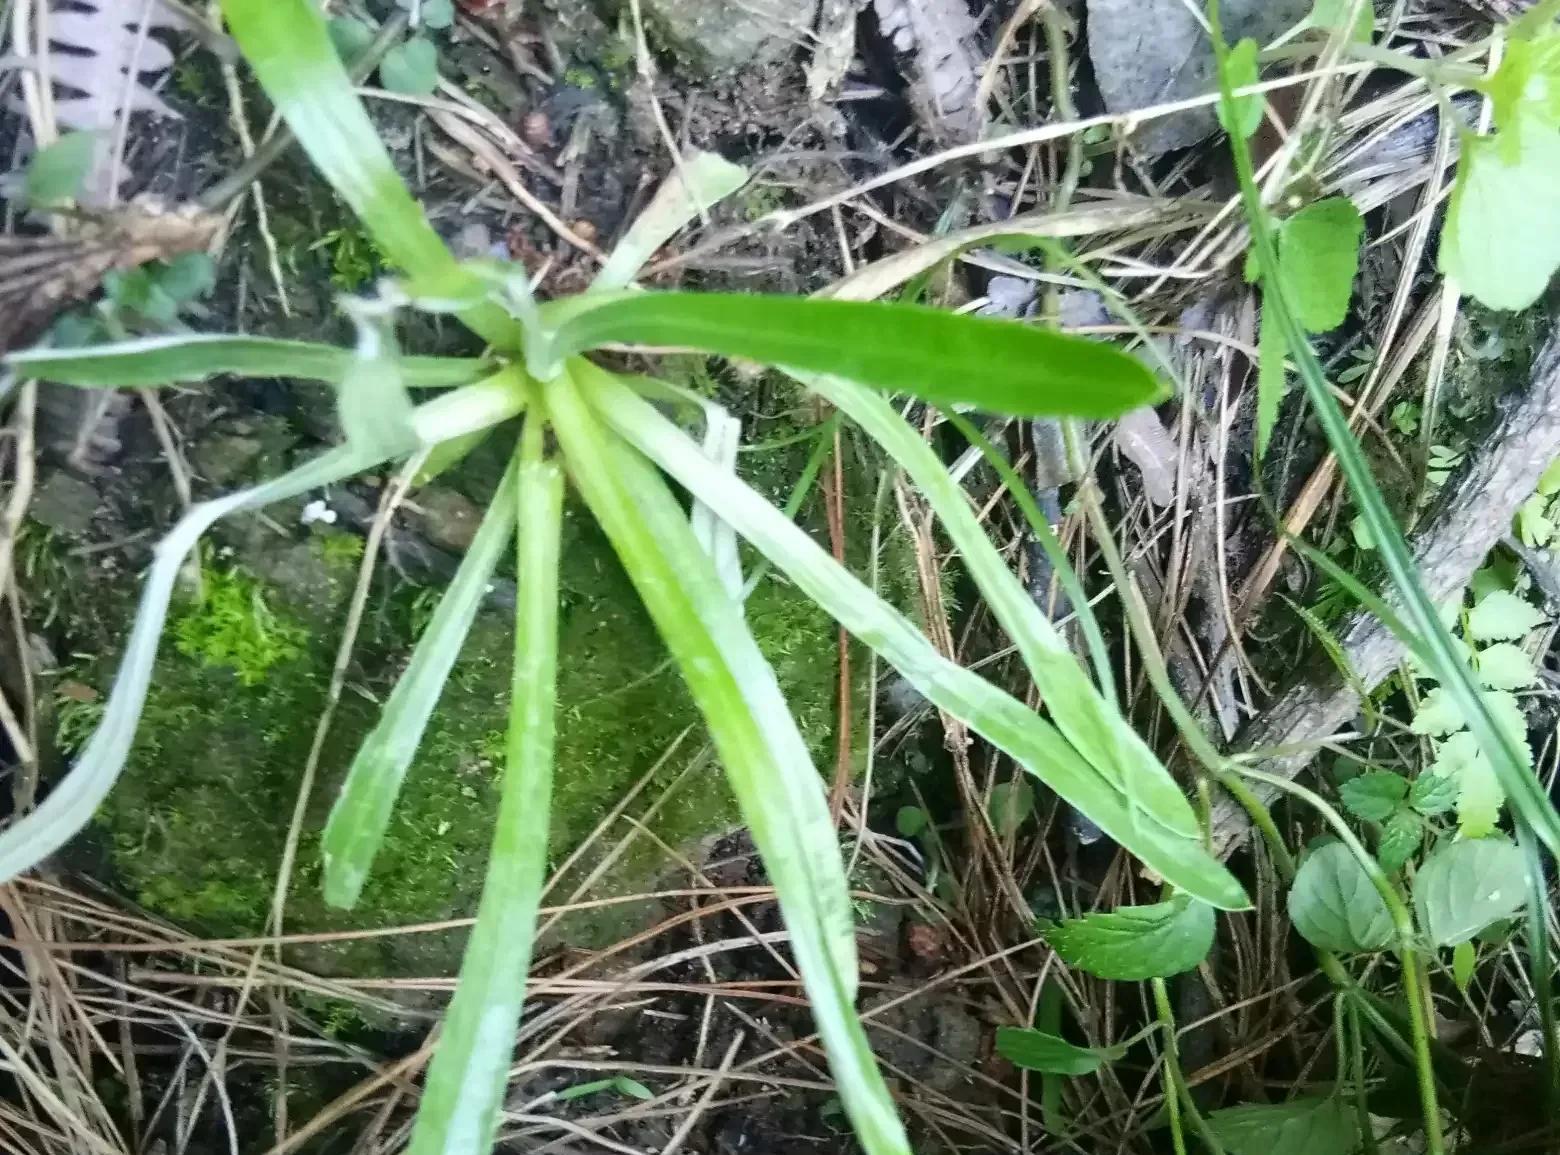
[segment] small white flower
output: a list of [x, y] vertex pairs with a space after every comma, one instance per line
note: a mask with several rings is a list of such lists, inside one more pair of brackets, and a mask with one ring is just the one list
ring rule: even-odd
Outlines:
[[303, 525], [308, 525], [318, 522], [328, 525], [335, 524], [338, 518], [337, 512], [329, 508], [326, 502], [320, 498], [308, 503], [303, 509], [300, 520]]

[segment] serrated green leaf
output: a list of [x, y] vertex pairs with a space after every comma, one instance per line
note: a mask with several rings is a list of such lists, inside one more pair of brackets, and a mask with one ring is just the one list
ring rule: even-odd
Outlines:
[[961, 315], [919, 306], [743, 294], [644, 292], [583, 297], [543, 306], [543, 323], [552, 329], [551, 356], [561, 358], [616, 342], [665, 347], [686, 346], [772, 365], [840, 376], [882, 390], [906, 392], [941, 405], [974, 405], [990, 412], [1021, 416], [1059, 415], [1098, 418], [1117, 416], [1163, 397], [1163, 388], [1142, 362], [1112, 346], [1016, 322]]
[[1307, 857], [1298, 871], [1288, 897], [1288, 912], [1296, 930], [1311, 944], [1326, 950], [1345, 952], [1382, 950], [1393, 938], [1393, 924], [1386, 903], [1350, 850], [1340, 843], [1330, 843]]
[[918, 806], [907, 805], [899, 808], [896, 814], [896, 829], [901, 836], [907, 838], [913, 838], [927, 828], [929, 821], [928, 815], [924, 809]]
[[1409, 782], [1400, 775], [1384, 771], [1368, 771], [1344, 783], [1339, 790], [1345, 809], [1359, 818], [1374, 822], [1385, 822], [1400, 806], [1408, 794]]
[[1519, 507], [1516, 517], [1518, 535], [1524, 544], [1537, 548], [1545, 547], [1554, 535], [1555, 524], [1547, 515], [1550, 504], [1549, 499], [1541, 494], [1536, 493]]
[[1229, 1155], [1354, 1155], [1359, 1143], [1359, 1117], [1353, 1105], [1338, 1097], [1301, 1097], [1282, 1104], [1249, 1104], [1210, 1112], [1207, 1117], [1208, 1124]]
[[386, 52], [379, 65], [379, 79], [386, 90], [402, 94], [420, 96], [430, 95], [436, 90], [439, 79], [437, 50], [431, 41], [421, 36], [413, 36]]
[[1413, 882], [1413, 898], [1421, 929], [1435, 947], [1453, 946], [1471, 939], [1490, 926], [1517, 913], [1525, 904], [1528, 892], [1525, 862], [1520, 848], [1504, 837], [1464, 839], [1442, 844], [1423, 862]]
[[1480, 600], [1469, 615], [1469, 634], [1475, 641], [1484, 642], [1519, 639], [1545, 621], [1543, 614], [1524, 599], [1507, 590], [1495, 590]]
[[1438, 745], [1436, 757], [1430, 769], [1433, 776], [1454, 786], [1459, 827], [1465, 837], [1480, 837], [1494, 830], [1504, 799], [1504, 792], [1487, 757], [1471, 733], [1464, 731], [1452, 735]]
[[1106, 1063], [1119, 1058], [1125, 1053], [1125, 1048], [1106, 1048], [1096, 1049], [1077, 1046], [1052, 1034], [1035, 1029], [999, 1027], [996, 1036], [996, 1051], [1019, 1068], [1060, 1075], [1079, 1076], [1091, 1074]]
[[1314, 332], [1324, 332], [1337, 327], [1346, 319], [1358, 268], [1359, 247], [1363, 231], [1363, 218], [1348, 197], [1335, 196], [1309, 204], [1281, 223], [1278, 233], [1278, 267], [1286, 288], [1288, 298], [1303, 326]]
[[1455, 802], [1459, 788], [1457, 777], [1435, 772], [1422, 773], [1414, 782], [1409, 792], [1409, 804], [1417, 812], [1426, 816], [1434, 816], [1451, 810]]
[[1342, 28], [1349, 19], [1351, 10], [1356, 12], [1350, 32], [1350, 41], [1358, 43], [1371, 43], [1374, 31], [1374, 8], [1371, 0], [1327, 0], [1315, 0], [1312, 10], [1303, 23], [1307, 26], [1330, 32]]
[[1391, 815], [1384, 825], [1377, 849], [1377, 859], [1382, 868], [1390, 873], [1400, 870], [1409, 860], [1422, 843], [1424, 826], [1421, 819], [1412, 809], [1400, 809]]
[[1465, 719], [1460, 705], [1448, 691], [1439, 686], [1431, 689], [1422, 699], [1409, 727], [1413, 733], [1430, 736], [1442, 736], [1465, 727]]
[[1477, 959], [1477, 949], [1470, 939], [1460, 943], [1454, 948], [1452, 964], [1454, 983], [1460, 993], [1466, 994], [1475, 970]]
[[1544, 496], [1553, 496], [1560, 491], [1560, 457], [1556, 457], [1545, 470], [1537, 484], [1537, 493]]
[[1171, 976], [1193, 969], [1205, 959], [1212, 946], [1217, 924], [1213, 908], [1182, 895], [1167, 902], [1142, 906], [1120, 907], [1113, 911], [1086, 915], [1082, 918], [1065, 920], [1044, 933], [1044, 937], [1064, 962], [1097, 977], [1120, 981], [1140, 981]]
[[1537, 674], [1532, 660], [1524, 650], [1514, 643], [1500, 642], [1479, 651], [1477, 655], [1477, 669], [1480, 682], [1491, 689], [1511, 691], [1525, 688], [1534, 684]]
[[1494, 136], [1463, 135], [1458, 171], [1442, 236], [1439, 263], [1441, 271], [1456, 278], [1467, 293], [1489, 308], [1513, 310], [1529, 307], [1543, 293], [1560, 261], [1560, 215], [1552, 211], [1552, 192], [1560, 180], [1560, 132], [1539, 116], [1518, 112], [1514, 122]]
[[37, 153], [27, 166], [24, 190], [27, 203], [36, 208], [54, 207], [74, 200], [80, 192], [93, 165], [100, 137], [98, 133], [79, 131], [66, 133]]
[[[1245, 138], [1250, 137], [1262, 123], [1266, 102], [1262, 94], [1235, 97], [1234, 123], [1229, 119], [1222, 104], [1218, 109], [1219, 122], [1226, 132]], [[1256, 84], [1259, 80], [1258, 61], [1259, 47], [1255, 40], [1246, 37], [1230, 50], [1228, 63], [1229, 77], [1232, 87], [1244, 87]]]
[[988, 813], [993, 826], [1000, 836], [1010, 837], [1033, 812], [1035, 804], [1034, 790], [1027, 778], [1019, 778], [1008, 782], [998, 783], [992, 787], [988, 808]]

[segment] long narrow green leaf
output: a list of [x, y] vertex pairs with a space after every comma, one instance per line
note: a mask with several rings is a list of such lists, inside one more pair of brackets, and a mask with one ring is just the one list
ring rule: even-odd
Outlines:
[[[936, 512], [988, 606], [1019, 651], [1057, 727], [1079, 753], [1126, 796], [1150, 796], [1181, 792], [1173, 779], [1120, 711], [1092, 684], [1059, 631], [1050, 622], [994, 546], [972, 510], [967, 495], [926, 442], [881, 398], [851, 382], [824, 375], [807, 375], [802, 381], [861, 426], [904, 469]], [[1193, 819], [1186, 832], [1197, 831]]]
[[[1468, 662], [1425, 589], [1399, 525], [1391, 513], [1346, 418], [1332, 395], [1324, 370], [1301, 325], [1284, 278], [1263, 276], [1264, 299], [1278, 322], [1309, 399], [1400, 598], [1407, 627], [1418, 637], [1403, 639], [1424, 656], [1431, 673], [1452, 696], [1498, 776], [1515, 813], [1532, 828], [1553, 855], [1560, 856], [1560, 816], [1515, 740], [1491, 713]], [[1278, 268], [1274, 239], [1255, 179], [1250, 153], [1243, 139], [1230, 140], [1245, 210], [1261, 270]], [[1212, 38], [1218, 62], [1221, 99], [1228, 105], [1233, 99], [1231, 84], [1223, 66], [1228, 52], [1219, 32], [1217, 0], [1210, 5]]]
[[129, 640], [99, 725], [74, 766], [37, 809], [23, 816], [0, 835], [0, 880], [13, 878], [55, 851], [86, 825], [121, 773], [131, 749], [149, 687], [162, 629], [181, 566], [201, 535], [223, 516], [282, 500], [353, 475], [378, 463], [377, 458], [343, 446], [263, 484], [192, 507], [156, 548], [155, 559], [145, 581]]
[[396, 798], [451, 669], [475, 618], [488, 585], [514, 530], [518, 490], [518, 457], [503, 478], [474, 539], [384, 707], [381, 718], [360, 747], [329, 816], [322, 837], [325, 898], [333, 906], [349, 908], [355, 904], [387, 828]]
[[532, 419], [524, 434], [519, 480], [516, 639], [506, 768], [486, 877], [475, 924], [465, 950], [459, 980], [425, 1084], [409, 1148], [411, 1155], [486, 1155], [491, 1149], [524, 997], [538, 907], [546, 873], [555, 730], [559, 578], [563, 488], [562, 473], [555, 463], [543, 460], [540, 419]]
[[1239, 882], [1203, 848], [1199, 826], [1190, 805], [1168, 774], [1136, 773], [1131, 780], [1133, 795], [1089, 764], [1052, 726], [1003, 691], [940, 655], [909, 620], [884, 603], [803, 532], [745, 484], [712, 466], [691, 440], [644, 401], [600, 371], [579, 366], [589, 382], [591, 401], [611, 427], [720, 515], [842, 625], [896, 667], [932, 703], [959, 718], [1049, 786], [1173, 886], [1222, 909], [1244, 909], [1250, 904]]
[[312, 0], [223, 0], [222, 7], [229, 29], [259, 81], [315, 166], [356, 214], [390, 262], [412, 276], [420, 294], [455, 299], [482, 299], [457, 313], [464, 323], [496, 347], [518, 348], [520, 337], [518, 324], [498, 306], [481, 298], [481, 284], [458, 265], [400, 178], [329, 37], [324, 17]]
[[[88, 387], [152, 387], [173, 382], [197, 381], [224, 374], [252, 377], [286, 377], [340, 383], [352, 364], [353, 350], [309, 342], [233, 335], [182, 334], [139, 339], [87, 348], [39, 348], [6, 354], [3, 364], [24, 376], [34, 376], [69, 385]], [[411, 387], [452, 387], [470, 383], [491, 366], [481, 359], [420, 356], [402, 356], [397, 359], [405, 384]]]
[[659, 475], [615, 436], [605, 432], [566, 376], [544, 385], [545, 403], [575, 483], [608, 536], [676, 661], [705, 719], [778, 896], [805, 985], [845, 1108], [868, 1155], [909, 1155], [907, 1141], [854, 1009], [856, 969], [851, 912], [836, 838], [820, 780], [770, 669], [743, 621], [740, 610], [696, 544], [684, 512]]
[[557, 360], [613, 342], [689, 347], [798, 370], [834, 374], [883, 390], [907, 392], [942, 405], [964, 404], [1017, 416], [1057, 415], [1104, 419], [1163, 398], [1166, 391], [1142, 363], [1110, 345], [1015, 322], [960, 315], [915, 305], [734, 294], [640, 293], [581, 298], [543, 309], [543, 322], [554, 326], [547, 352]]

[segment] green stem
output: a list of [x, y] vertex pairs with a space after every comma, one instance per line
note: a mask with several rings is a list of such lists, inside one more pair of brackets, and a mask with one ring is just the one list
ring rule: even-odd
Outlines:
[[1186, 1148], [1182, 1125], [1182, 1110], [1211, 1155], [1224, 1155], [1224, 1149], [1192, 1099], [1181, 1068], [1174, 1016], [1165, 979], [1155, 978], [1151, 983], [1158, 1018], [1163, 1028], [1164, 1040], [1164, 1065], [1168, 1087], [1166, 1101], [1173, 1143], [1177, 1155], [1185, 1155]]
[[1421, 959], [1415, 947], [1412, 914], [1390, 880], [1339, 814], [1316, 793], [1285, 777], [1243, 767], [1239, 773], [1297, 797], [1316, 810], [1356, 860], [1385, 903], [1393, 924], [1396, 949], [1402, 971], [1402, 979], [1409, 1003], [1415, 1070], [1421, 1101], [1426, 1138], [1426, 1155], [1444, 1155], [1445, 1150], [1434, 1070], [1430, 1050], [1430, 1032], [1433, 1021]]
[[1370, 1115], [1366, 1079], [1366, 1065], [1362, 1027], [1359, 1018], [1357, 1001], [1345, 997], [1343, 1004], [1345, 1021], [1348, 1028], [1351, 1051], [1351, 1068], [1355, 1089], [1355, 1104], [1359, 1123], [1363, 1155], [1378, 1155], [1378, 1147]]
[[1518, 819], [1516, 823], [1519, 844], [1525, 855], [1530, 892], [1527, 914], [1527, 934], [1529, 942], [1529, 964], [1533, 974], [1534, 991], [1540, 1017], [1544, 1043], [1542, 1047], [1551, 1118], [1560, 1118], [1560, 1032], [1557, 1028], [1553, 990], [1553, 967], [1547, 921], [1549, 906], [1547, 887], [1544, 877], [1541, 850], [1526, 822]]

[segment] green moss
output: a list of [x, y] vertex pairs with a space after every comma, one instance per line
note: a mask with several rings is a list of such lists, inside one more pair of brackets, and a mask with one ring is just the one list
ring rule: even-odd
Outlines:
[[253, 578], [238, 569], [210, 569], [203, 574], [201, 599], [174, 620], [172, 631], [177, 651], [208, 666], [230, 668], [241, 685], [251, 687], [261, 683], [276, 664], [297, 659], [308, 636], [306, 630], [278, 617], [268, 606], [262, 587]]

